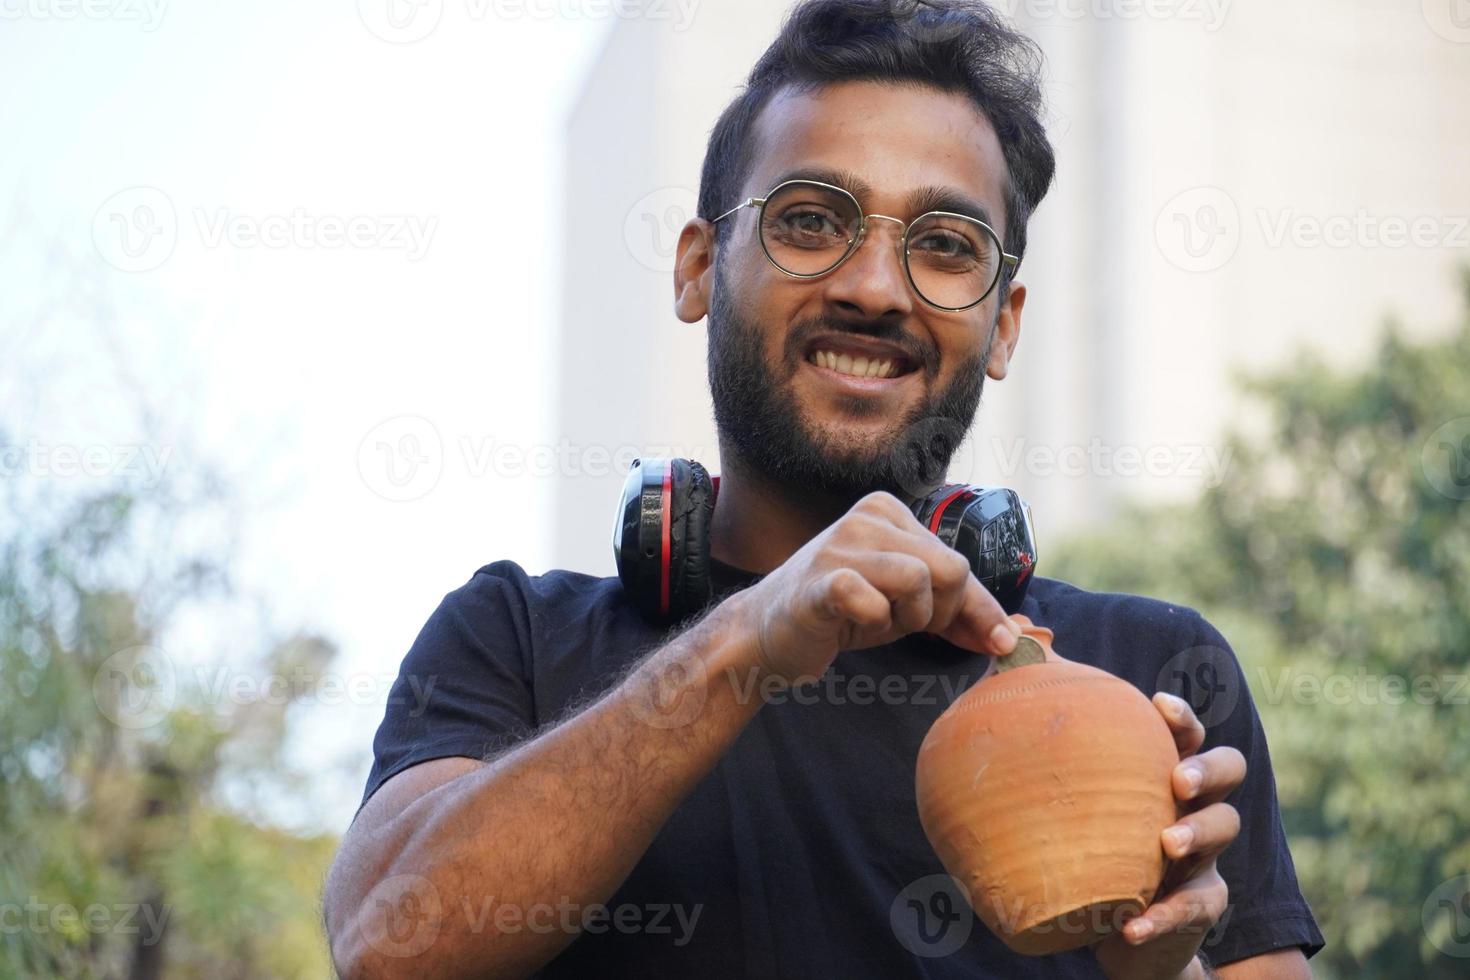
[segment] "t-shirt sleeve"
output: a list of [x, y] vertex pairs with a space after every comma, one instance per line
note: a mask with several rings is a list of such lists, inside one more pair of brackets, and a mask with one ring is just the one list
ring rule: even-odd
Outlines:
[[405, 657], [389, 694], [385, 714], [374, 739], [374, 759], [361, 803], [365, 803], [386, 780], [412, 766], [430, 760], [455, 756], [481, 758], [531, 733], [536, 723], [531, 681], [529, 619], [521, 588], [526, 574], [513, 562], [503, 561], [480, 568], [466, 584], [446, 595], [422, 628]]
[[1244, 671], [1229, 644], [1217, 629], [1197, 613], [1192, 615], [1194, 634], [1189, 644], [1173, 654], [1160, 687], [1187, 699], [1207, 730], [1201, 752], [1223, 745], [1233, 746], [1243, 753], [1248, 767], [1245, 781], [1225, 800], [1237, 808], [1241, 821], [1239, 836], [1220, 856], [1216, 865], [1229, 890], [1228, 909], [1203, 942], [1201, 950], [1212, 964], [1222, 964], [1297, 945], [1309, 958], [1322, 948], [1325, 942], [1305, 897], [1301, 893], [1281, 819], [1268, 744]]

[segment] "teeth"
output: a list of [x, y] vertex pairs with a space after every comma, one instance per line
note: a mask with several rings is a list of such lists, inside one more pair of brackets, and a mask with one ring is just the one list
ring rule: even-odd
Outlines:
[[812, 357], [812, 362], [819, 366], [855, 377], [892, 378], [897, 372], [897, 362], [892, 359], [882, 360], [860, 356], [855, 358], [847, 354], [840, 354], [830, 351], [816, 351]]

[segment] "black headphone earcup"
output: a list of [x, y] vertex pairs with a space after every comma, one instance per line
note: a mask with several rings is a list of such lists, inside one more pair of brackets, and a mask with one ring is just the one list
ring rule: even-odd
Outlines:
[[677, 620], [701, 611], [709, 602], [712, 592], [709, 571], [709, 532], [714, 503], [714, 496], [710, 477], [706, 469], [695, 460], [674, 459], [671, 500], [671, 593], [670, 616]]
[[684, 616], [700, 611], [709, 604], [711, 592], [710, 573], [710, 521], [714, 515], [714, 492], [710, 485], [710, 472], [693, 460], [689, 460], [689, 493], [685, 499], [684, 530], [684, 571], [679, 578], [679, 605]]

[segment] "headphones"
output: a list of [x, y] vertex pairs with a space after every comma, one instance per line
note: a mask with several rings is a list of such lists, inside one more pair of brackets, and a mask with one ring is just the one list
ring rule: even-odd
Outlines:
[[[709, 529], [719, 483], [699, 462], [681, 458], [648, 458], [634, 461], [626, 478], [615, 519], [612, 542], [619, 577], [626, 594], [648, 620], [665, 625], [701, 611], [711, 600]], [[1008, 615], [1019, 610], [1037, 560], [1030, 507], [1010, 488], [947, 483], [914, 500], [906, 501], [918, 520], [946, 544], [965, 555], [977, 579], [992, 593]]]

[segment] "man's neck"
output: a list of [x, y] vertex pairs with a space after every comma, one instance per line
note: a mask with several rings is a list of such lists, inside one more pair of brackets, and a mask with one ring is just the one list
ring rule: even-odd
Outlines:
[[846, 502], [815, 494], [795, 494], [788, 488], [768, 480], [722, 451], [723, 466], [710, 534], [711, 556], [725, 564], [756, 573], [770, 572], [847, 511]]

